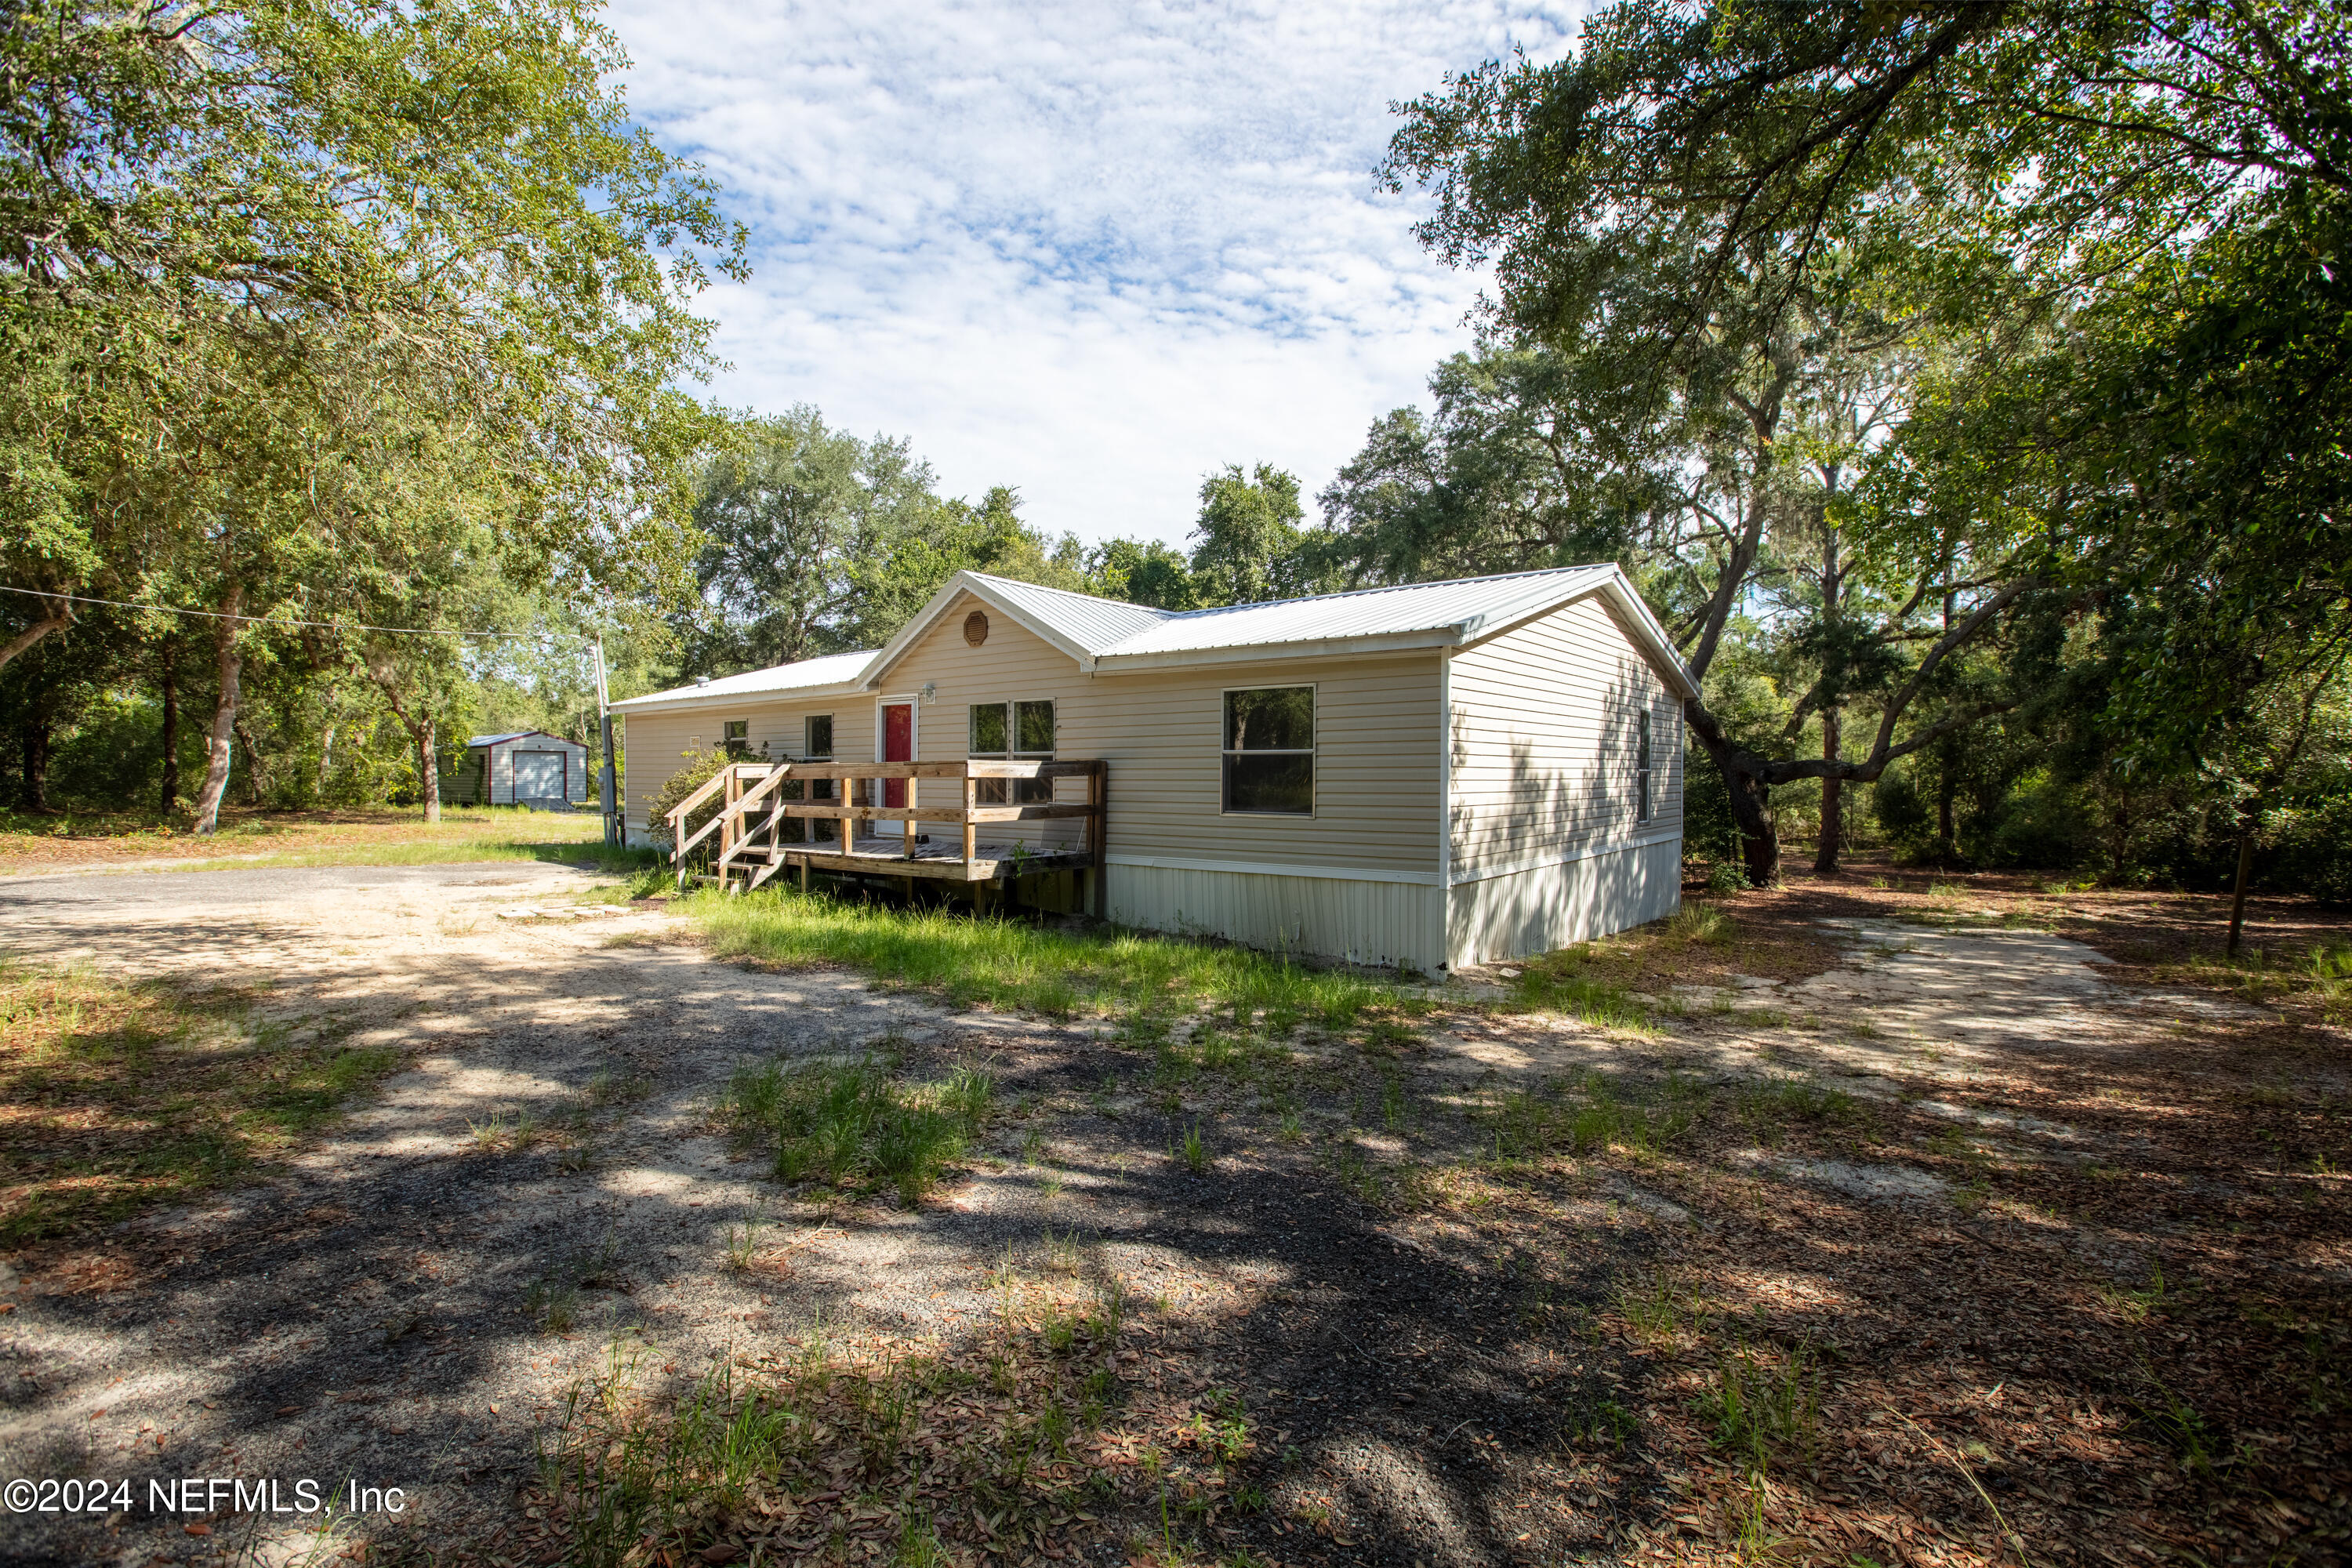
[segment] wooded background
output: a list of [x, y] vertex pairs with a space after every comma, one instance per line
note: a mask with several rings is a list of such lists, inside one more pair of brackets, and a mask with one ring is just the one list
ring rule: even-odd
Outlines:
[[[625, 63], [590, 5], [534, 0], [91, 7], [47, 0], [11, 13], [0, 75], [8, 169], [1, 209], [0, 583], [168, 608], [133, 611], [0, 594], [0, 795], [30, 814], [63, 805], [213, 816], [224, 798], [268, 806], [431, 803], [433, 772], [476, 730], [539, 727], [596, 744], [584, 638], [602, 638], [619, 693], [882, 642], [952, 570], [974, 568], [1173, 607], [1612, 559], [1632, 573], [1703, 681], [1691, 707], [1692, 850], [1769, 883], [1792, 841], [1826, 871], [1858, 847], [1946, 867], [2027, 867], [2129, 884], [2250, 885], [2352, 902], [2352, 532], [2344, 433], [2352, 427], [2352, 33], [2335, 6], [2254, 3], [1614, 5], [1561, 62], [1489, 61], [1407, 104], [1380, 179], [1429, 197], [1421, 238], [1449, 262], [1493, 267], [1475, 347], [1433, 368], [1426, 404], [1386, 414], [1319, 496], [1265, 464], [1204, 475], [1192, 540], [1085, 542], [1027, 524], [1013, 480], [975, 499], [945, 496], [909, 437], [835, 430], [812, 406], [761, 415], [697, 399], [710, 331], [692, 304], [710, 269], [741, 273], [746, 247], [707, 177], [634, 128], [615, 89]], [[506, 639], [388, 636], [367, 625], [532, 634]]]

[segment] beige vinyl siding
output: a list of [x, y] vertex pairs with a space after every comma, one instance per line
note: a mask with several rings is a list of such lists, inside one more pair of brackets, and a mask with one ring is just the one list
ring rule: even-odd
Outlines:
[[867, 760], [873, 755], [874, 704], [868, 696], [857, 695], [817, 700], [797, 699], [788, 701], [756, 697], [698, 710], [642, 711], [625, 715], [622, 751], [625, 771], [622, 792], [626, 806], [627, 831], [634, 840], [647, 831], [647, 806], [669, 778], [685, 765], [688, 749], [709, 750], [722, 744], [728, 720], [747, 721], [749, 755], [757, 761], [764, 744], [770, 760], [798, 759], [803, 752], [806, 716], [833, 714], [835, 755], [841, 760]]
[[[1361, 658], [1288, 659], [1191, 669], [1094, 676], [1007, 615], [961, 595], [877, 683], [879, 695], [906, 696], [935, 683], [936, 700], [917, 709], [917, 751], [922, 760], [951, 760], [966, 755], [968, 709], [977, 703], [1051, 698], [1056, 704], [1056, 753], [1065, 760], [1100, 758], [1109, 763], [1108, 851], [1117, 859], [1155, 858], [1267, 867], [1341, 867], [1372, 874], [1433, 879], [1438, 860], [1439, 668], [1434, 651]], [[1227, 816], [1221, 811], [1223, 693], [1229, 689], [1302, 684], [1317, 686], [1316, 810], [1313, 816]], [[976, 608], [989, 615], [991, 634], [979, 649], [964, 643], [964, 618]], [[1075, 821], [1027, 826], [1030, 834], [1074, 838]], [[1082, 799], [1082, 780], [1060, 785], [1059, 799]], [[873, 705], [864, 717], [870, 756]]]
[[[1448, 673], [1452, 776], [1448, 789], [1454, 880], [1458, 882], [1680, 833], [1682, 716], [1674, 690], [1622, 630], [1605, 600], [1594, 595], [1454, 655]], [[1645, 707], [1652, 716], [1651, 817], [1636, 822], [1635, 765], [1638, 712]]]

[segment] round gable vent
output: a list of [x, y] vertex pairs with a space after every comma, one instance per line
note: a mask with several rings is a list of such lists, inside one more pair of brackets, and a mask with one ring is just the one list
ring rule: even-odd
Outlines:
[[988, 618], [983, 612], [975, 610], [967, 616], [963, 624], [964, 639], [969, 646], [979, 647], [985, 642], [989, 634], [990, 625]]

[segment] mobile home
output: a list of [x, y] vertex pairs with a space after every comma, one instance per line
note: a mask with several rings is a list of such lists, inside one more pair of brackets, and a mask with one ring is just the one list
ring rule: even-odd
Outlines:
[[[1679, 902], [1684, 699], [1695, 689], [1669, 639], [1618, 568], [1602, 564], [1176, 613], [961, 572], [886, 647], [751, 672], [615, 703], [627, 726], [626, 822], [633, 841], [663, 836], [648, 807], [690, 749], [725, 748], [743, 762], [726, 800], [764, 788], [812, 819], [760, 851], [800, 869], [925, 872], [1000, 884], [1034, 868], [1092, 881], [1086, 901], [1115, 923], [1426, 970], [1523, 955], [1663, 917]], [[918, 830], [961, 821], [962, 845], [919, 847]], [[975, 849], [975, 823], [1013, 841]], [[904, 836], [859, 840], [852, 819]], [[721, 837], [745, 845], [741, 823], [730, 820]]]

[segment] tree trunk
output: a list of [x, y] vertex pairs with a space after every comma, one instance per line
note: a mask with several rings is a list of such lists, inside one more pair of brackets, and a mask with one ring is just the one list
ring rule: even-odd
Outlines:
[[1685, 704], [1685, 731], [1706, 750], [1723, 778], [1735, 826], [1740, 837], [1743, 862], [1750, 886], [1761, 888], [1778, 885], [1780, 849], [1769, 803], [1769, 784], [1753, 770], [1759, 758], [1733, 742], [1700, 701], [1695, 699]]
[[2240, 949], [2247, 895], [2254, 847], [2253, 825], [2250, 819], [2242, 828], [2226, 951], [2226, 956], [2234, 960]]
[[436, 728], [434, 720], [428, 712], [424, 718], [417, 736], [425, 817], [428, 824], [438, 824], [442, 818], [436, 753]]
[[234, 726], [235, 738], [244, 748], [247, 762], [244, 795], [247, 805], [257, 807], [262, 802], [262, 759], [258, 747], [241, 711]]
[[54, 613], [33, 624], [0, 648], [0, 669], [5, 669], [15, 658], [31, 648], [51, 633], [65, 630], [74, 623], [69, 605], [61, 605]]
[[161, 680], [163, 707], [162, 728], [163, 754], [159, 811], [167, 814], [176, 810], [180, 802], [179, 745], [179, 715], [176, 671], [167, 647]]
[[47, 815], [51, 811], [46, 797], [46, 775], [49, 759], [51, 720], [46, 707], [37, 707], [22, 722], [20, 730], [22, 769], [18, 808], [24, 812]]
[[[1813, 868], [1818, 875], [1832, 875], [1839, 871], [1843, 830], [1843, 779], [1832, 775], [1822, 778], [1820, 839]], [[1839, 713], [1833, 709], [1822, 711], [1823, 760], [1834, 762], [1840, 758], [1841, 721]]]
[[1780, 842], [1769, 801], [1769, 785], [1749, 771], [1727, 768], [1725, 774], [1735, 824], [1739, 830], [1744, 864], [1751, 887], [1770, 888], [1780, 884]]
[[[1820, 875], [1833, 875], [1839, 868], [1843, 825], [1843, 779], [1826, 774], [1822, 782], [1820, 834], [1813, 870]], [[1820, 580], [1824, 630], [1833, 634], [1840, 616], [1843, 575], [1840, 566], [1840, 531], [1827, 523], [1825, 504]], [[1822, 710], [1822, 755], [1824, 762], [1834, 763], [1841, 759], [1841, 714], [1835, 702], [1825, 702]], [[1842, 472], [1839, 464], [1823, 468], [1825, 501], [1834, 502]], [[1832, 634], [1825, 643], [1825, 649], [1840, 647], [1839, 639]], [[1823, 678], [1826, 683], [1832, 670], [1825, 661]]]
[[1937, 795], [1937, 860], [1939, 867], [1949, 869], [1957, 858], [1955, 812], [1956, 784], [1951, 746], [1948, 743], [1940, 748]]
[[229, 780], [233, 757], [234, 731], [241, 694], [241, 654], [236, 638], [243, 592], [242, 584], [232, 583], [223, 599], [223, 618], [216, 623], [215, 647], [218, 690], [216, 708], [208, 733], [208, 760], [205, 778], [194, 808], [194, 832], [207, 836], [216, 830], [219, 813]]
[[324, 727], [321, 749], [317, 773], [316, 796], [322, 802], [331, 777], [332, 747], [335, 740], [336, 726], [331, 722]]

